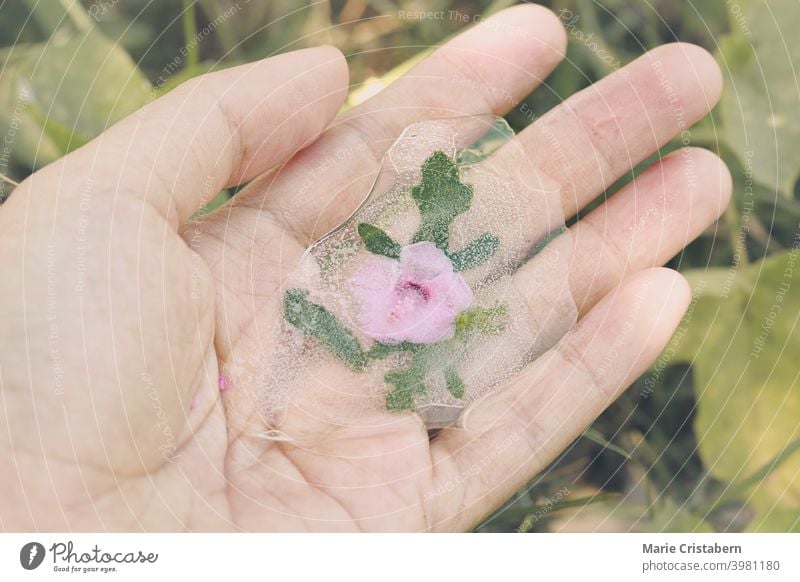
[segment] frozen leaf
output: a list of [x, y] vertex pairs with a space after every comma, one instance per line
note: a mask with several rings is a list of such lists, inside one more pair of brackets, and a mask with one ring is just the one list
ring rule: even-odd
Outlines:
[[355, 336], [340, 323], [336, 317], [323, 307], [312, 302], [307, 299], [308, 292], [296, 289], [288, 289], [284, 296], [284, 318], [305, 335], [315, 338], [330, 352], [355, 370], [363, 369], [367, 363], [367, 358]]
[[390, 258], [399, 259], [401, 248], [399, 244], [392, 240], [386, 232], [377, 227], [367, 223], [360, 223], [357, 230], [368, 251], [374, 254], [385, 256]]
[[465, 248], [460, 251], [449, 253], [449, 256], [453, 263], [455, 271], [465, 271], [479, 266], [487, 261], [493, 256], [500, 244], [499, 238], [489, 233], [485, 233], [469, 243]]
[[414, 351], [415, 345], [408, 342], [403, 342], [395, 344], [388, 344], [379, 342], [375, 342], [368, 352], [366, 354], [368, 358], [375, 359], [383, 359], [397, 352], [410, 351]]
[[392, 411], [409, 410], [413, 409], [415, 405], [415, 396], [425, 393], [426, 389], [425, 384], [425, 369], [423, 363], [424, 360], [415, 355], [412, 364], [406, 368], [389, 372], [384, 377], [386, 382], [394, 388], [386, 396], [386, 405], [387, 409]]
[[460, 182], [457, 165], [442, 151], [436, 151], [423, 163], [421, 183], [413, 188], [411, 194], [421, 213], [421, 224], [412, 242], [430, 241], [446, 252], [448, 251], [450, 225], [457, 216], [469, 209], [473, 193], [472, 187]]
[[506, 319], [508, 314], [508, 306], [504, 303], [500, 303], [491, 307], [478, 307], [463, 312], [456, 318], [456, 330], [459, 334], [464, 335], [473, 332], [480, 332], [490, 334], [494, 334], [501, 333], [505, 328]]
[[[308, 249], [284, 283], [282, 317], [260, 323], [251, 352], [225, 371], [235, 384], [251, 386], [267, 429], [278, 429], [295, 439], [306, 438], [296, 421], [310, 414], [323, 426], [370, 426], [391, 421], [387, 413], [417, 412], [428, 429], [459, 425], [461, 412], [472, 402], [505, 385], [527, 365], [546, 352], [574, 325], [577, 313], [568, 282], [572, 245], [566, 232], [526, 264], [537, 284], [524, 291], [512, 283], [514, 272], [548, 234], [564, 230], [558, 185], [532, 167], [524, 174], [520, 168], [495, 168], [488, 153], [508, 133], [495, 131], [498, 121], [492, 116], [430, 120], [407, 127], [387, 153], [355, 213]], [[491, 145], [483, 145], [486, 132], [492, 132]], [[325, 187], [321, 177], [312, 186]]]
[[452, 367], [445, 370], [445, 380], [447, 389], [454, 398], [460, 399], [464, 397], [465, 388], [463, 380], [457, 375], [459, 374]]

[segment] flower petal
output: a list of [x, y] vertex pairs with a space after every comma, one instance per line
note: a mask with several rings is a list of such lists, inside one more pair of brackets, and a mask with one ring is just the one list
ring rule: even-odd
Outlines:
[[425, 344], [446, 340], [454, 336], [456, 316], [470, 305], [473, 299], [473, 292], [460, 274], [454, 273], [452, 263], [443, 251], [430, 242], [425, 241], [402, 248], [400, 262], [385, 257], [371, 256], [352, 277], [350, 283], [353, 294], [360, 302], [360, 322], [363, 333], [382, 343], [396, 343], [404, 341]]
[[406, 342], [427, 344], [450, 339], [455, 333], [455, 315], [447, 309], [432, 302], [419, 307], [415, 312], [413, 320], [407, 321], [403, 333]]
[[351, 289], [356, 297], [363, 301], [369, 302], [375, 298], [388, 296], [395, 286], [400, 274], [400, 265], [396, 260], [381, 256], [373, 256], [366, 259], [357, 272], [353, 274], [350, 280]]
[[403, 248], [400, 255], [400, 265], [403, 276], [411, 279], [422, 280], [429, 280], [442, 273], [453, 273], [453, 265], [450, 259], [434, 243], [427, 241], [422, 241]]
[[443, 309], [446, 309], [452, 313], [453, 317], [470, 306], [473, 300], [473, 292], [462, 276], [456, 273], [442, 273], [426, 284], [431, 291], [432, 295]]

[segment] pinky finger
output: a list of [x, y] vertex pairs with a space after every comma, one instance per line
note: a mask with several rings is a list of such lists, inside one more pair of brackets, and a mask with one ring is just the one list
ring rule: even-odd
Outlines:
[[[674, 271], [656, 267], [631, 276], [590, 311], [560, 343], [519, 375], [508, 389], [496, 392], [477, 402], [465, 418], [466, 429], [444, 430], [432, 443], [434, 470], [433, 489], [425, 497], [435, 529], [467, 529], [506, 500], [563, 450], [655, 360], [673, 333], [688, 305], [691, 294], [685, 279]], [[455, 491], [449, 483], [459, 484], [454, 493], [436, 495], [439, 490]]]

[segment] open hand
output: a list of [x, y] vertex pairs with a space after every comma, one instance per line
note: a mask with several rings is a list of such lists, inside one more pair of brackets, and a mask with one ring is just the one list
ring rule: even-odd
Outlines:
[[[512, 384], [474, 404], [467, 430], [445, 430], [432, 439], [415, 416], [372, 429], [343, 427], [326, 433], [313, 448], [253, 437], [252, 386], [219, 391], [219, 371], [239, 354], [257, 349], [254, 323], [278, 315], [279, 284], [310, 243], [345, 219], [361, 201], [383, 153], [410, 122], [461, 114], [507, 113], [563, 59], [567, 38], [558, 18], [540, 6], [519, 6], [504, 11], [454, 39], [378, 95], [336, 118], [348, 89], [347, 65], [338, 50], [326, 47], [298, 51], [197, 78], [147, 106], [85, 146], [25, 180], [0, 209], [0, 347], [0, 420], [0, 522], [5, 530], [461, 530], [472, 527], [551, 461], [659, 355], [691, 299], [687, 283], [675, 272], [658, 268], [717, 219], [730, 198], [730, 176], [719, 158], [706, 151], [688, 147], [663, 158], [572, 226], [571, 290], [581, 313], [576, 327], [553, 349], [515, 377]], [[713, 58], [697, 46], [677, 44], [660, 47], [573, 97], [535, 122], [517, 138], [534, 166], [560, 184], [564, 216], [572, 216], [635, 166], [708, 112], [720, 95], [721, 77]], [[227, 204], [197, 223], [189, 219], [221, 189], [253, 181]], [[518, 289], [527, 290], [525, 266], [516, 276]]]

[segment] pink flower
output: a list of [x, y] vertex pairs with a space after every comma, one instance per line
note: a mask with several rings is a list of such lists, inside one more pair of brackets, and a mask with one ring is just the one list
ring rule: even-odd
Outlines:
[[352, 290], [361, 303], [360, 320], [363, 332], [381, 343], [398, 343], [404, 341], [415, 343], [431, 343], [452, 338], [455, 332], [455, 317], [472, 303], [473, 294], [463, 277], [453, 271], [453, 264], [443, 251], [430, 242], [420, 242], [402, 248], [399, 260], [375, 255], [370, 257], [353, 276], [350, 281]]

